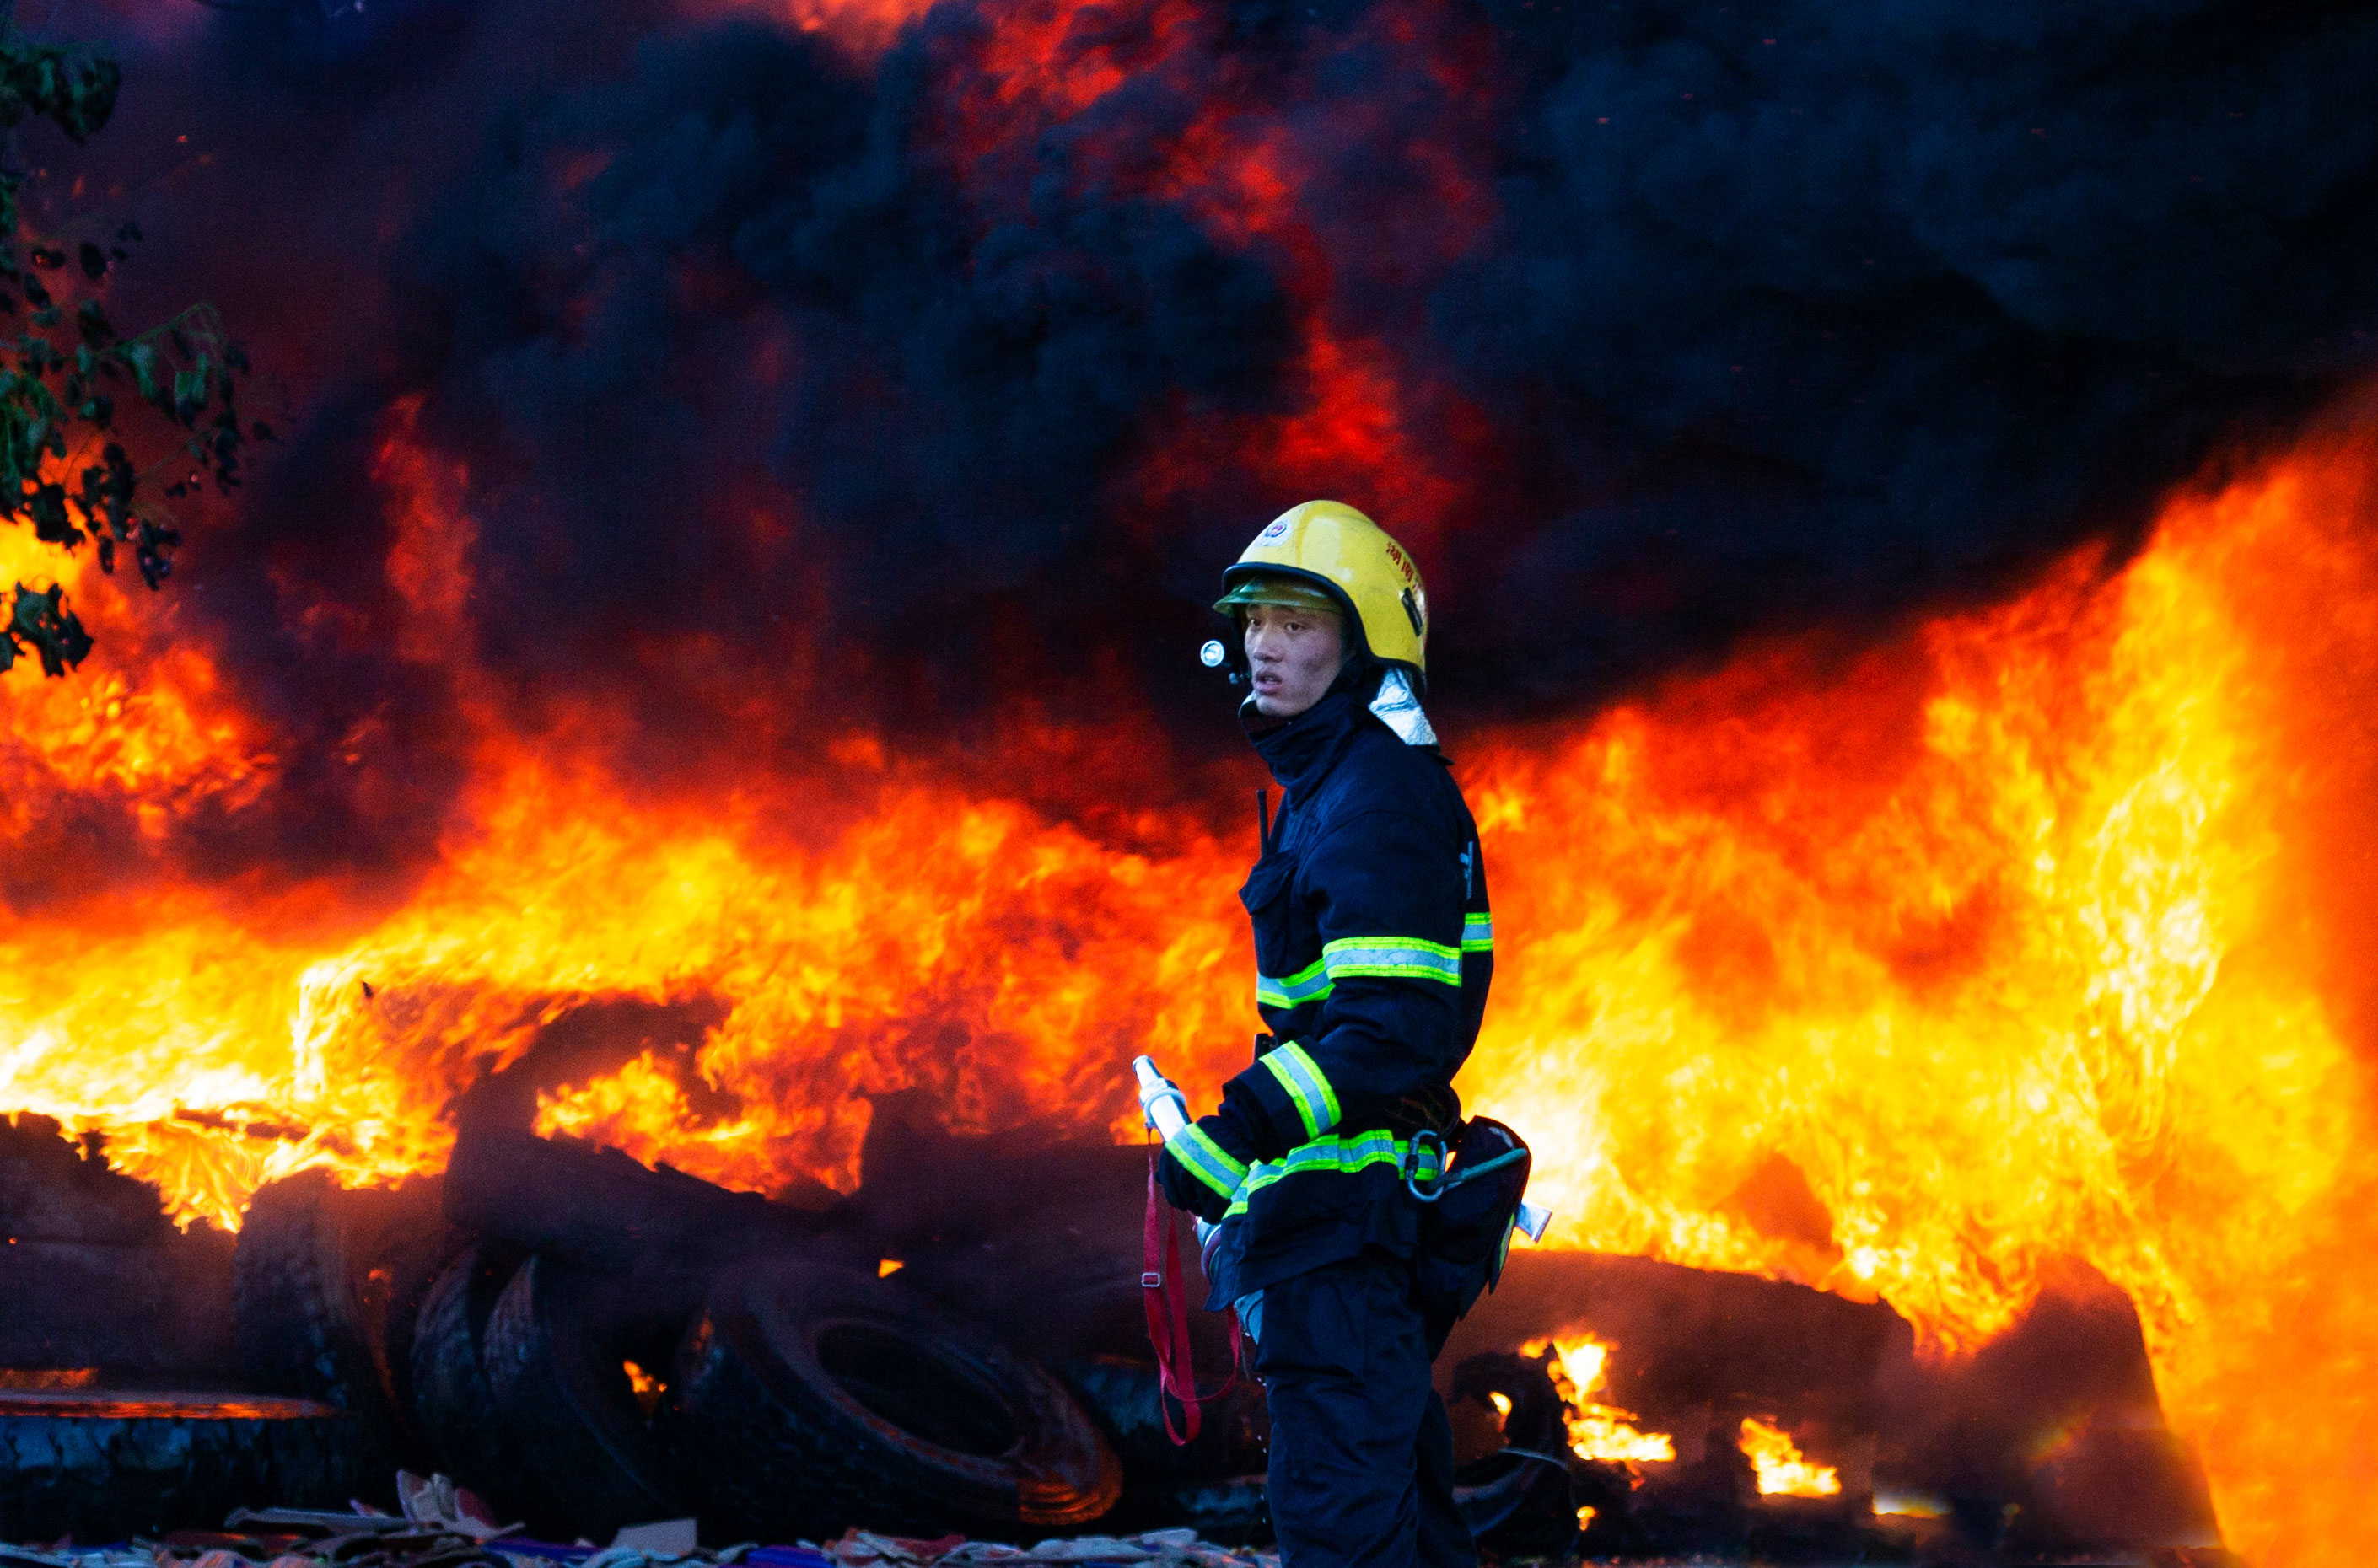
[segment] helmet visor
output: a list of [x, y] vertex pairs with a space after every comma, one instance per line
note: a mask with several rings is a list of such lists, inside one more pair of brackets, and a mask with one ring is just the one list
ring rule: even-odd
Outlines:
[[1344, 616], [1345, 605], [1327, 592], [1309, 583], [1282, 575], [1250, 572], [1228, 586], [1225, 595], [1213, 605], [1218, 612], [1234, 617], [1242, 610], [1259, 604]]

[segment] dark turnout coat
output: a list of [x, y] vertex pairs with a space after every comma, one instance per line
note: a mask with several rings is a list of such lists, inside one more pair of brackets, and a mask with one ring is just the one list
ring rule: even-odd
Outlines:
[[1376, 675], [1336, 690], [1297, 718], [1254, 733], [1254, 743], [1285, 793], [1279, 814], [1241, 894], [1253, 924], [1257, 960], [1256, 1002], [1269, 1033], [1258, 1037], [1256, 1064], [1231, 1081], [1213, 1134], [1195, 1141], [1185, 1157], [1216, 1165], [1199, 1176], [1233, 1195], [1208, 1259], [1212, 1307], [1374, 1246], [1407, 1258], [1421, 1245], [1421, 1205], [1404, 1190], [1403, 1167], [1413, 1158], [1424, 1176], [1436, 1171], [1434, 1144], [1412, 1155], [1411, 1135], [1423, 1129], [1448, 1135], [1460, 1120], [1450, 1080], [1472, 1049], [1493, 976], [1493, 925], [1476, 827], [1443, 756], [1434, 746], [1409, 746], [1368, 710]]

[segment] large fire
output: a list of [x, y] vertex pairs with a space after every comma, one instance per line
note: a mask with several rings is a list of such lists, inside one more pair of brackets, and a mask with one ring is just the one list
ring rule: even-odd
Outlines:
[[[2230, 1538], [2267, 1565], [2360, 1561], [2378, 1547], [2371, 1433], [2378, 1430], [2378, 1268], [2361, 1244], [2377, 1170], [2367, 1063], [2378, 1040], [2378, 967], [2364, 961], [2378, 807], [2378, 578], [2368, 442], [2327, 441], [2170, 506], [2135, 558], [2072, 557], [2011, 604], [1943, 616], [1876, 646], [1779, 642], [1591, 718], [1482, 734], [1440, 714], [1486, 841], [1497, 908], [1498, 986], [1464, 1094], [1531, 1137], [1554, 1242], [1760, 1272], [1892, 1303], [1941, 1355], [1975, 1347], [2020, 1313], [2054, 1259], [2084, 1258], [2137, 1302], [2171, 1417], [2204, 1453]], [[317, 1164], [367, 1184], [441, 1167], [458, 1091], [523, 1059], [557, 1026], [624, 1001], [673, 1021], [650, 1039], [630, 1029], [537, 1107], [537, 1122], [751, 1190], [852, 1185], [871, 1095], [922, 1085], [966, 1128], [1029, 1113], [1135, 1136], [1123, 1064], [1148, 1049], [1206, 1097], [1244, 1059], [1252, 959], [1234, 895], [1254, 832], [1146, 808], [1145, 781], [1177, 763], [1157, 725], [1127, 711], [1090, 732], [1014, 712], [1000, 756], [905, 756], [867, 733], [827, 737], [808, 772], [742, 771], [695, 792], [622, 774], [624, 717], [558, 700], [530, 736], [468, 665], [465, 477], [418, 440], [404, 404], [387, 413], [380, 481], [404, 648], [451, 671], [470, 720], [471, 778], [431, 865], [402, 883], [365, 888], [201, 867], [184, 830], [237, 817], [294, 768], [161, 604], [128, 612], [82, 563], [63, 575], [102, 651], [73, 681], [0, 681], [0, 883], [18, 910], [0, 943], [0, 1107], [47, 1114], [162, 1190], [177, 1217], [233, 1227], [261, 1182]], [[1259, 117], [1210, 114], [1183, 126], [1172, 164], [1135, 176], [1285, 255], [1310, 401], [1280, 416], [1190, 414], [1150, 441], [1146, 480], [1228, 460], [1291, 498], [1363, 474], [1385, 519], [1430, 557], [1446, 489], [1403, 436], [1412, 387], [1378, 345], [1329, 327], [1334, 260], [1373, 247], [1297, 216], [1293, 144]], [[978, 92], [952, 97], [943, 139], [989, 205], [1030, 188], [1038, 129], [1172, 56], [1203, 21], [1160, 15], [1145, 58], [1063, 40], [1076, 3], [1047, 0], [978, 39]], [[1412, 202], [1411, 253], [1484, 221], [1480, 191], [1399, 140], [1435, 199]], [[868, 52], [918, 8], [907, 0], [783, 0], [778, 11]], [[1823, 1215], [1779, 1227], [1754, 1191], [1789, 1164]], [[0, 582], [54, 575], [51, 557], [0, 536]], [[1443, 68], [1431, 125], [1457, 136], [1472, 88]], [[1421, 12], [1389, 6], [1385, 45], [1411, 49]]]
[[[1978, 1343], [2021, 1311], [2048, 1260], [2076, 1254], [2122, 1285], [2140, 1307], [2168, 1406], [2205, 1454], [2228, 1531], [2267, 1562], [2316, 1562], [2366, 1544], [2370, 1358], [2378, 1337], [2360, 1214], [2370, 1190], [2365, 878], [2377, 745], [2361, 702], [2378, 671], [2378, 557], [2367, 535], [2369, 449], [2319, 445], [2211, 493], [2178, 498], [2134, 560], [2072, 559], [2010, 605], [1942, 617], [1865, 652], [1786, 643], [1579, 724], [1453, 738], [1495, 874], [1500, 973], [1467, 1096], [1530, 1134], [1557, 1243], [1764, 1272], [1892, 1301], [1943, 1352]], [[655, 797], [602, 771], [569, 733], [529, 745], [480, 709], [480, 776], [436, 867], [383, 909], [318, 888], [156, 881], [135, 897], [66, 888], [8, 930], [0, 1101], [105, 1135], [111, 1161], [160, 1185], [178, 1216], [233, 1226], [258, 1183], [308, 1164], [371, 1183], [440, 1166], [450, 1097], [591, 999], [707, 1007], [697, 1040], [633, 1043], [542, 1104], [537, 1121], [758, 1191], [806, 1178], [849, 1188], [871, 1094], [921, 1083], [968, 1127], [1027, 1112], [1130, 1130], [1120, 1064], [1148, 1048], [1208, 1095], [1245, 1048], [1249, 959], [1232, 893], [1249, 844], [1123, 809], [1097, 832], [850, 736], [819, 779], [739, 779], [713, 798]], [[278, 768], [189, 651], [138, 682], [119, 672], [5, 685], [11, 828], [20, 843], [56, 846], [55, 802], [115, 794], [155, 832], [272, 788]], [[396, 415], [384, 474], [403, 554], [438, 551], [468, 532]], [[1831, 1215], [1830, 1236], [1762, 1230], [1738, 1194], [1780, 1155]], [[434, 640], [451, 584], [414, 597], [416, 633]], [[1125, 727], [1095, 742], [1135, 757], [1161, 742]]]

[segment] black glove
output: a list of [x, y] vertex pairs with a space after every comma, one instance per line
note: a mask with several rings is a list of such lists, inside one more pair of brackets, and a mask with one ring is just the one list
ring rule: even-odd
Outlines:
[[1158, 1160], [1158, 1179], [1170, 1204], [1212, 1223], [1221, 1220], [1254, 1156], [1255, 1139], [1241, 1112], [1227, 1102], [1221, 1110], [1202, 1119], [1168, 1140]]

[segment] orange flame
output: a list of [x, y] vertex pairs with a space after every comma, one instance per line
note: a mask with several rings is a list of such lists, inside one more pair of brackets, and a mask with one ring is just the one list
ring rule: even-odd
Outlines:
[[1626, 1463], [1673, 1462], [1676, 1456], [1673, 1440], [1669, 1435], [1639, 1431], [1631, 1423], [1640, 1418], [1629, 1412], [1594, 1401], [1591, 1396], [1602, 1387], [1610, 1347], [1587, 1335], [1566, 1338], [1531, 1340], [1521, 1347], [1520, 1355], [1533, 1358], [1552, 1354], [1552, 1382], [1565, 1406], [1571, 1450], [1581, 1459]]
[[[2134, 559], [2073, 558], [2013, 604], [1940, 618], [1863, 655], [1814, 640], [1767, 647], [1585, 722], [1452, 737], [1496, 878], [1499, 983], [1465, 1095], [1530, 1134], [1555, 1242], [1757, 1271], [1891, 1301], [1941, 1355], [1976, 1345], [2019, 1314], [2058, 1255], [2086, 1259], [2136, 1301], [2171, 1418], [2203, 1451], [2231, 1540], [2270, 1565], [2352, 1561], [2378, 1545], [2361, 1491], [2378, 1400], [2365, 1379], [2287, 1376], [2307, 1361], [2349, 1368], [2378, 1353], [2378, 1291], [2365, 1247], [2377, 967], [2366, 963], [2378, 745], [2360, 694], [2378, 685], [2378, 553], [2368, 527], [2371, 451], [2322, 445], [2172, 506]], [[1, 682], [0, 817], [15, 917], [0, 939], [0, 1104], [106, 1135], [112, 1162], [160, 1185], [176, 1216], [233, 1225], [257, 1184], [308, 1165], [380, 1182], [442, 1163], [454, 1090], [524, 1054], [544, 1026], [595, 999], [703, 1006], [690, 1039], [635, 1042], [544, 1102], [539, 1119], [756, 1191], [809, 1179], [848, 1189], [871, 1094], [922, 1084], [967, 1128], [1043, 1115], [1136, 1135], [1123, 1063], [1147, 1049], [1204, 1098], [1242, 1062], [1252, 960], [1233, 899], [1248, 844], [1119, 801], [1101, 823], [1049, 810], [949, 760], [889, 758], [872, 736], [847, 736], [816, 774], [735, 778], [707, 796], [663, 796], [610, 772], [616, 720], [587, 711], [522, 736], [493, 700], [466, 701], [476, 769], [434, 864], [394, 892], [204, 874], [181, 832], [267, 797], [285, 766], [197, 651], [70, 567], [65, 577], [103, 647], [76, 680]], [[414, 448], [400, 408], [384, 465], [406, 649], [454, 664], [470, 583], [434, 568], [472, 534], [458, 476]], [[1102, 735], [1031, 737], [1122, 783], [1162, 738], [1128, 717]], [[1814, 1226], [1765, 1228], [1744, 1184], [1780, 1158], [1822, 1208]], [[15, 537], [0, 541], [0, 574], [43, 575]]]
[[96, 1385], [99, 1371], [94, 1368], [45, 1369], [0, 1368], [0, 1391], [49, 1391], [88, 1389]]
[[[2171, 505], [2149, 549], [2120, 569], [2077, 558], [2014, 604], [1937, 621], [1883, 652], [1844, 660], [1812, 643], [1768, 650], [1576, 731], [1503, 738], [1467, 776], [1498, 868], [1498, 932], [1508, 927], [1490, 1035], [1465, 1082], [1476, 1105], [1524, 1125], [1541, 1152], [1538, 1195], [1563, 1215], [1557, 1241], [1769, 1272], [1889, 1299], [1940, 1349], [1970, 1346], [2008, 1324], [2055, 1253], [2082, 1256], [2120, 1283], [2139, 1305], [2168, 1408], [2203, 1447], [2232, 1540], [2269, 1562], [2347, 1561], [2342, 1543], [2378, 1544], [2357, 1496], [2372, 1396], [2273, 1375], [2303, 1354], [2365, 1359], [2378, 1344], [2357, 1211], [2370, 1185], [2368, 893], [2345, 869], [2365, 857], [2376, 750], [2354, 695], [2378, 669], [2378, 564], [2366, 526], [2371, 452], [2339, 445]], [[1734, 1197], [1761, 1161], [1778, 1153], [1798, 1168], [1830, 1219], [1829, 1235], [1767, 1235]]]
[[1737, 1446], [1751, 1460], [1759, 1491], [1763, 1495], [1821, 1497], [1839, 1494], [1843, 1490], [1837, 1467], [1814, 1465], [1802, 1454], [1789, 1433], [1777, 1426], [1750, 1417], [1743, 1419]]

